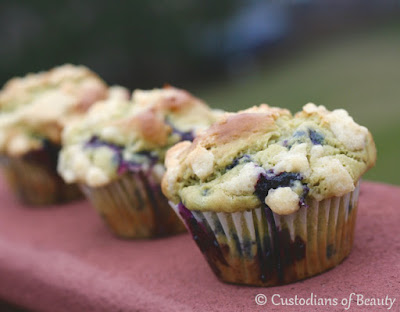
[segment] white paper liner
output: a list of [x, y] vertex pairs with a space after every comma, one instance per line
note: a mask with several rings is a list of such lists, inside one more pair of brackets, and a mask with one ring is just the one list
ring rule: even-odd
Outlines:
[[161, 192], [160, 182], [154, 181], [149, 172], [140, 171], [138, 172], [129, 172], [107, 185], [102, 187], [93, 188], [86, 185], [80, 185], [83, 192], [91, 202], [94, 207], [103, 218], [113, 232], [118, 236], [126, 238], [146, 238], [162, 236], [179, 233], [185, 230], [184, 226], [168, 204], [167, 200]]
[[51, 164], [45, 163], [39, 164], [20, 158], [16, 158], [5, 156], [0, 156], [0, 162], [5, 176], [10, 186], [22, 202], [29, 205], [39, 207], [37, 206], [62, 203], [71, 201], [82, 197], [82, 194], [76, 184], [66, 184], [57, 173], [55, 169], [51, 168]]
[[[261, 207], [253, 210], [232, 213], [218, 212], [187, 211], [208, 235], [197, 235], [187, 218], [183, 218], [179, 210], [179, 205], [170, 204], [192, 234], [196, 236], [196, 241], [210, 265], [219, 278], [225, 282], [264, 286], [270, 286], [288, 283], [315, 275], [335, 266], [341, 262], [350, 252], [352, 248], [359, 190], [359, 181], [354, 191], [340, 197], [335, 197], [319, 201], [307, 199], [307, 207], [303, 207], [291, 215], [283, 216], [274, 213], [268, 208]], [[209, 240], [216, 240], [215, 244], [199, 241], [205, 238]]]

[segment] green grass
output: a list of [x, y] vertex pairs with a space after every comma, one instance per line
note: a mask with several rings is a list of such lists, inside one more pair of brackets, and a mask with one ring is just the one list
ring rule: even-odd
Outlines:
[[248, 73], [237, 76], [229, 80], [196, 89], [195, 94], [204, 99], [212, 106], [233, 111], [262, 103], [289, 108], [295, 112], [308, 102], [324, 105], [329, 109], [346, 108], [357, 122], [369, 128], [375, 139], [378, 151], [377, 166], [366, 174], [365, 179], [400, 184], [400, 172], [398, 164], [400, 155], [400, 24], [392, 24], [381, 28], [357, 33], [325, 42], [309, 46], [287, 57], [269, 61]]

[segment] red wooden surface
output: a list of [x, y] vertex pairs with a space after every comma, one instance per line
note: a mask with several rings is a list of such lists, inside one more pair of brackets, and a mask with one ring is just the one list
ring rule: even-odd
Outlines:
[[[361, 191], [354, 249], [349, 258], [339, 266], [325, 273], [307, 280], [279, 287], [267, 288], [247, 287], [223, 284], [216, 279], [189, 235], [185, 234], [163, 239], [134, 241], [120, 240], [111, 235], [93, 209], [84, 201], [61, 206], [36, 209], [22, 207], [0, 179], [0, 299], [37, 311], [312, 311], [345, 311], [340, 301], [354, 293], [370, 298], [397, 298], [391, 311], [400, 311], [400, 187], [364, 182]], [[318, 298], [337, 298], [339, 302], [337, 306], [276, 306], [270, 301], [273, 295], [279, 295], [283, 298], [310, 298], [311, 293]], [[388, 307], [358, 306], [353, 294], [350, 311], [386, 311]], [[268, 301], [264, 306], [256, 306], [255, 294], [265, 294]]]

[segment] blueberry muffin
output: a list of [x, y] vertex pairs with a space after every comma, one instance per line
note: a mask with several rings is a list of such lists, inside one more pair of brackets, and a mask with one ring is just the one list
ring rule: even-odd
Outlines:
[[371, 135], [366, 128], [355, 123], [345, 110], [339, 109], [331, 112], [322, 106], [309, 103], [293, 117], [288, 110], [270, 107], [264, 104], [235, 114], [227, 114], [192, 142], [181, 142], [168, 151], [165, 164], [167, 170], [162, 182], [163, 192], [169, 199], [173, 208], [182, 219], [214, 272], [222, 281], [249, 285], [268, 286], [290, 283], [322, 272], [339, 264], [350, 252], [353, 242], [360, 178], [365, 171], [374, 165], [376, 157], [375, 146]]
[[146, 91], [142, 90], [133, 91], [132, 100], [122, 100], [112, 99], [98, 103], [92, 107], [83, 121], [68, 126], [63, 133], [63, 148], [60, 155], [58, 171], [67, 183], [79, 183], [83, 191], [115, 234], [127, 238], [141, 238], [161, 236], [182, 232], [184, 227], [169, 205], [161, 190], [161, 179], [164, 173], [164, 160], [167, 149], [179, 141], [192, 141], [195, 135], [215, 121], [216, 115], [206, 104], [185, 91], [171, 87]]
[[82, 116], [93, 103], [108, 96], [108, 87], [97, 75], [85, 67], [81, 66], [64, 65], [47, 71], [34, 74], [29, 74], [21, 78], [14, 78], [7, 82], [0, 92], [0, 157], [7, 180], [23, 202], [30, 204], [42, 205], [68, 201], [81, 195], [77, 186], [65, 184], [57, 174], [56, 168], [62, 130], [67, 123]]

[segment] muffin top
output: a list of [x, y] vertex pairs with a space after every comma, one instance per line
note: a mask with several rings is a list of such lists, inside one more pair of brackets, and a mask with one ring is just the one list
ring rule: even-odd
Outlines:
[[108, 87], [97, 75], [84, 66], [75, 66], [67, 64], [47, 71], [34, 74], [29, 74], [24, 77], [12, 79], [6, 83], [0, 93], [0, 154], [5, 154], [16, 157], [21, 156], [30, 151], [42, 148], [46, 141], [56, 144], [60, 144], [62, 130], [67, 122], [85, 113], [91, 104], [108, 96]]
[[193, 142], [181, 142], [168, 151], [165, 163], [167, 170], [162, 182], [163, 192], [174, 203], [182, 202], [189, 210], [224, 212], [233, 212], [258, 208], [263, 203], [267, 204], [275, 213], [284, 215], [293, 213], [306, 203], [307, 198], [320, 200], [336, 196], [341, 196], [355, 189], [355, 185], [364, 172], [375, 164], [376, 156], [375, 146], [371, 135], [367, 129], [355, 123], [345, 110], [339, 109], [330, 112], [323, 106], [319, 106], [309, 103], [293, 117], [288, 110], [270, 107], [264, 104], [233, 114], [228, 113], [206, 131], [197, 137]]
[[162, 89], [157, 89], [146, 91], [137, 89], [133, 92], [131, 100], [126, 100], [114, 98], [100, 102], [90, 108], [89, 112], [82, 121], [71, 124], [65, 128], [63, 135], [63, 148], [60, 154], [58, 170], [67, 183], [78, 182], [94, 187], [103, 186], [127, 171], [146, 170], [153, 167], [159, 181], [164, 171], [163, 164], [166, 150], [177, 142], [185, 140], [192, 141], [195, 135], [201, 130], [209, 126], [216, 120], [217, 112], [210, 109], [205, 103], [183, 90], [168, 86]]

